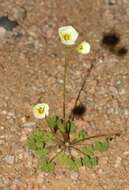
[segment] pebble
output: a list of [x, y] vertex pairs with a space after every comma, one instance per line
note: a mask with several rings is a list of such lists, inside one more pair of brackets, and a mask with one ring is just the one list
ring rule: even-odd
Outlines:
[[25, 20], [26, 16], [27, 16], [27, 12], [25, 8], [24, 7], [20, 7], [16, 6], [18, 7], [14, 7], [11, 12], [10, 17], [11, 18], [14, 20], [21, 21]]
[[111, 5], [115, 5], [116, 4], [116, 0], [106, 0], [106, 4]]
[[124, 89], [120, 89], [122, 90], [118, 93], [121, 95], [125, 95], [126, 94], [126, 90]]
[[129, 115], [129, 108], [125, 108], [127, 109], [124, 109], [124, 115], [127, 116]]
[[6, 34], [6, 29], [2, 27], [0, 27], [0, 38], [4, 38]]
[[11, 166], [14, 162], [14, 156], [12, 155], [7, 155], [4, 157], [4, 161], [8, 164], [11, 164]]
[[77, 172], [72, 172], [70, 176], [73, 181], [77, 181], [79, 178], [79, 173]]
[[27, 128], [35, 128], [36, 127], [36, 123], [34, 122], [26, 122], [28, 123], [24, 123], [22, 126], [22, 127]]
[[117, 157], [116, 162], [114, 166], [116, 168], [120, 166], [122, 158], [121, 157]]
[[1, 111], [2, 116], [3, 115], [6, 115], [8, 113], [6, 112], [8, 111], [5, 110]]
[[65, 82], [61, 79], [59, 80], [58, 81], [59, 84], [63, 84]]
[[126, 151], [122, 154], [125, 155], [129, 155], [129, 151]]
[[15, 21], [10, 20], [7, 16], [1, 16], [0, 19], [0, 27], [1, 27], [8, 31], [12, 31], [13, 29], [17, 27], [18, 23]]
[[79, 156], [78, 152], [77, 151], [72, 149], [71, 152], [71, 154], [75, 157]]

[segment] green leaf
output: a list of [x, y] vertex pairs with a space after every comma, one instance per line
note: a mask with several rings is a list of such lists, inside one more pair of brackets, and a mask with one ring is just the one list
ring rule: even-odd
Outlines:
[[75, 159], [75, 161], [74, 161], [77, 167], [80, 168], [82, 166], [82, 162], [81, 158], [77, 158], [79, 159]]
[[92, 168], [98, 164], [98, 162], [96, 158], [94, 157], [92, 157], [88, 155], [84, 156], [84, 158], [82, 160], [83, 165], [88, 167], [91, 168]]
[[33, 152], [37, 155], [38, 156], [40, 157], [38, 158], [47, 158], [48, 154], [48, 150], [44, 148], [45, 149], [40, 149]]
[[40, 130], [36, 130], [36, 132], [35, 130], [29, 138], [27, 143], [29, 148], [34, 151], [36, 151], [44, 148], [45, 147], [45, 143], [46, 144], [53, 141], [54, 139], [54, 137], [52, 133], [50, 132], [46, 132], [45, 130], [45, 132]]
[[30, 149], [35, 151], [44, 147], [44, 142], [45, 144], [44, 139], [44, 135], [42, 131], [38, 130], [34, 131], [33, 133], [29, 138], [27, 143], [29, 148], [30, 148]]
[[53, 162], [49, 162], [45, 160], [41, 162], [40, 165], [40, 170], [48, 173], [51, 172], [53, 172], [55, 168], [55, 164]]
[[72, 121], [68, 120], [66, 123], [65, 127], [67, 132], [75, 132], [76, 131], [76, 127], [74, 123]]
[[83, 129], [82, 128], [79, 132], [78, 136], [78, 140], [82, 140], [86, 138], [87, 136], [87, 134], [85, 130]]
[[57, 125], [59, 118], [58, 116], [51, 116], [53, 117], [48, 117], [47, 119], [48, 127], [52, 129], [55, 129], [59, 127]]
[[107, 150], [109, 147], [109, 143], [105, 141], [106, 142], [97, 141], [95, 144], [94, 149], [97, 151], [103, 152]]
[[54, 129], [55, 133], [59, 128], [61, 132], [62, 132], [66, 131], [64, 129], [64, 123], [63, 119], [62, 119], [57, 116], [51, 116], [53, 117], [49, 117], [48, 116], [47, 121], [49, 128]]
[[94, 151], [94, 146], [92, 145], [88, 145], [86, 146], [81, 149], [85, 154], [91, 156], [89, 155], [93, 155], [95, 150]]
[[63, 134], [65, 132], [64, 121], [63, 119], [59, 119], [57, 123], [58, 128]]
[[64, 165], [66, 167], [71, 170], [78, 171], [79, 170], [79, 166], [80, 162], [81, 161], [77, 160], [76, 161], [72, 159], [68, 156], [65, 154], [63, 153], [58, 156], [58, 161], [59, 159], [60, 164]]
[[53, 141], [55, 137], [54, 136], [51, 132], [46, 132], [44, 135], [44, 142], [47, 143], [52, 142]]

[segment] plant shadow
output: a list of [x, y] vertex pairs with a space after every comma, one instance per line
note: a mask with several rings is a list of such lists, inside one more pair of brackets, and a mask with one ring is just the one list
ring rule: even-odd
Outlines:
[[109, 33], [104, 33], [102, 40], [102, 45], [103, 45], [109, 48], [114, 47], [120, 42], [120, 37], [117, 33], [113, 32], [107, 32]]
[[[83, 81], [79, 91], [78, 92], [77, 96], [75, 100], [75, 102], [73, 108], [70, 113], [69, 118], [69, 119], [73, 121], [76, 117], [78, 119], [83, 117], [86, 112], [86, 106], [84, 104], [80, 103], [78, 103], [81, 95], [82, 91], [84, 91], [85, 86], [87, 82], [87, 79], [90, 77], [91, 73], [95, 66], [95, 62], [93, 61], [90, 66], [90, 67], [87, 71], [86, 73]], [[87, 92], [86, 93], [87, 95]]]
[[76, 119], [82, 118], [86, 111], [86, 106], [84, 104], [80, 103], [80, 104], [75, 106], [72, 110], [73, 111], [71, 111], [73, 116], [75, 117], [73, 118], [78, 118]]
[[109, 51], [119, 57], [123, 57], [128, 53], [128, 49], [124, 46], [122, 47], [118, 47], [116, 46], [120, 43], [121, 39], [119, 34], [115, 32], [106, 32], [108, 33], [104, 33], [101, 41], [101, 45], [104, 46], [104, 47], [109, 49]]

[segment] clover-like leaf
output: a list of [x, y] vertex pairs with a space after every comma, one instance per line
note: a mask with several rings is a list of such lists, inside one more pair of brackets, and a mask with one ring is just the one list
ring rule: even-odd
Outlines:
[[106, 140], [105, 142], [97, 141], [95, 144], [94, 149], [97, 151], [103, 152], [107, 150], [109, 148], [109, 144]]
[[48, 160], [43, 160], [42, 162], [41, 160], [40, 166], [40, 170], [48, 173], [53, 172], [55, 168], [55, 164], [52, 162], [46, 161]]
[[83, 165], [88, 167], [91, 168], [92, 168], [98, 164], [98, 160], [94, 157], [92, 157], [88, 155], [84, 156], [84, 158], [82, 160]]
[[91, 144], [92, 145], [88, 145], [81, 148], [83, 149], [81, 149], [85, 154], [91, 156], [89, 155], [93, 155], [95, 150], [93, 145]]

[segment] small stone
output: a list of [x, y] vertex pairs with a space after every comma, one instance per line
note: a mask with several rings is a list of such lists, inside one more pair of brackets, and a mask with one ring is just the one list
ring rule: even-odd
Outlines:
[[125, 95], [126, 94], [126, 90], [124, 89], [120, 89], [122, 90], [118, 93], [121, 95]]
[[18, 23], [15, 21], [10, 20], [7, 16], [4, 16], [0, 17], [0, 27], [1, 27], [8, 31], [12, 31], [13, 29], [17, 27]]
[[6, 34], [6, 32], [5, 28], [1, 27], [0, 28], [0, 38], [4, 38]]
[[78, 152], [77, 151], [72, 149], [71, 152], [71, 154], [75, 157], [79, 156]]
[[8, 111], [5, 110], [1, 111], [2, 116], [3, 115], [6, 115], [8, 113], [6, 112]]
[[27, 12], [25, 8], [23, 7], [17, 7], [13, 8], [11, 12], [10, 17], [11, 18], [14, 20], [21, 21], [25, 19], [27, 15]]
[[106, 0], [106, 4], [111, 5], [115, 5], [116, 4], [116, 0]]
[[129, 155], [129, 151], [126, 151], [122, 154], [125, 155]]
[[27, 122], [29, 123], [24, 123], [22, 126], [22, 127], [27, 128], [35, 128], [36, 127], [36, 123], [34, 122]]
[[8, 118], [12, 118], [15, 119], [16, 117], [14, 113], [10, 112], [8, 112], [7, 116]]
[[72, 172], [70, 177], [72, 177], [70, 178], [74, 181], [77, 181], [79, 177], [79, 173], [77, 172]]
[[10, 155], [6, 155], [4, 159], [4, 160], [7, 164], [11, 164], [11, 166], [14, 162], [14, 156]]
[[122, 87], [123, 83], [123, 81], [121, 80], [117, 80], [115, 86], [118, 90], [119, 89]]
[[129, 108], [128, 108], [124, 110], [124, 115], [127, 116], [129, 115]]
[[114, 166], [116, 168], [120, 166], [122, 158], [121, 157], [117, 157], [116, 162]]
[[58, 80], [59, 85], [60, 84], [63, 84], [64, 82], [64, 81], [60, 79], [61, 80]]

